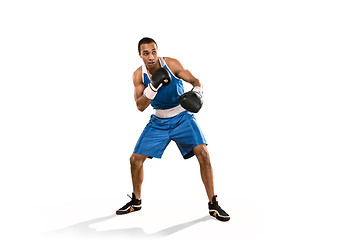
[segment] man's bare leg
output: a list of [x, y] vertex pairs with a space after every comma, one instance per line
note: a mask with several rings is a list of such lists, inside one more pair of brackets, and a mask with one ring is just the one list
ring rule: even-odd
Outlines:
[[200, 165], [201, 177], [205, 187], [209, 200], [208, 207], [209, 205], [209, 214], [217, 219], [221, 221], [228, 221], [230, 220], [230, 216], [218, 205], [217, 197], [214, 193], [214, 189], [213, 174], [212, 167], [210, 161], [209, 152], [208, 154], [207, 148], [205, 144], [201, 144], [194, 148], [193, 150], [195, 154], [198, 159]]
[[130, 158], [131, 169], [131, 173], [133, 185], [133, 193], [131, 197], [131, 201], [126, 204], [115, 212], [117, 213], [115, 214], [120, 215], [127, 214], [136, 211], [138, 211], [142, 208], [141, 203], [141, 186], [143, 181], [144, 175], [143, 168], [143, 164], [147, 157], [147, 156], [142, 155], [134, 153], [133, 153], [131, 157]]
[[131, 172], [133, 188], [133, 192], [135, 195], [137, 199], [141, 199], [141, 188], [144, 176], [143, 165], [144, 161], [146, 160], [147, 156], [142, 155], [134, 153], [133, 153], [131, 157], [130, 156]]
[[196, 146], [193, 150], [199, 162], [201, 175], [202, 180], [206, 190], [206, 192], [210, 202], [211, 202], [212, 198], [214, 195], [214, 187], [213, 176], [213, 172], [210, 160], [209, 154], [207, 150], [207, 148], [205, 144], [201, 144], [201, 145]]

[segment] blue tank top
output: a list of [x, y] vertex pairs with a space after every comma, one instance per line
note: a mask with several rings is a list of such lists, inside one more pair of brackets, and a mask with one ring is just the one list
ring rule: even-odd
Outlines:
[[[167, 69], [170, 74], [172, 80], [170, 84], [166, 86], [160, 87], [157, 94], [153, 100], [151, 102], [152, 107], [155, 109], [169, 109], [177, 106], [180, 104], [179, 99], [180, 96], [184, 93], [184, 89], [183, 85], [182, 80], [176, 77], [171, 71], [166, 64], [165, 60], [161, 57], [158, 57], [161, 67]], [[142, 79], [145, 86], [146, 88], [150, 82], [150, 79], [148, 75], [147, 69], [145, 65], [143, 65], [142, 68], [143, 76], [142, 74], [143, 79]]]

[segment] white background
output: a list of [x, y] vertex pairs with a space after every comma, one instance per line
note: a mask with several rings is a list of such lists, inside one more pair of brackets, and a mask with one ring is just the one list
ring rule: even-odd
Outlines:
[[[167, 1], [2, 1], [0, 5], [0, 122], [1, 234], [3, 239], [56, 238], [126, 238], [160, 236], [177, 239], [192, 236], [211, 238], [244, 239], [358, 239], [360, 219], [359, 172], [360, 116], [359, 112], [360, 18], [356, 1]], [[215, 176], [215, 186], [220, 204], [233, 218], [226, 224], [207, 218], [207, 201], [196, 158], [184, 161], [174, 143], [170, 144], [162, 158], [145, 161], [145, 178], [143, 186], [143, 210], [126, 216], [113, 216], [115, 211], [129, 200], [125, 195], [132, 192], [129, 159], [137, 140], [152, 113], [150, 108], [142, 113], [137, 110], [133, 98], [132, 73], [142, 63], [137, 52], [137, 42], [146, 35], [158, 41], [159, 55], [177, 58], [204, 84], [205, 104], [196, 117], [207, 139]]]

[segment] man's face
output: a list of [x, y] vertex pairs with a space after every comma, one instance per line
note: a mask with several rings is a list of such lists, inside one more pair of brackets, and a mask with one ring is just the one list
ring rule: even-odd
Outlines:
[[155, 43], [150, 43], [148, 44], [142, 44], [140, 47], [140, 56], [143, 60], [147, 68], [149, 69], [153, 68], [156, 64], [158, 59], [157, 54], [157, 48]]

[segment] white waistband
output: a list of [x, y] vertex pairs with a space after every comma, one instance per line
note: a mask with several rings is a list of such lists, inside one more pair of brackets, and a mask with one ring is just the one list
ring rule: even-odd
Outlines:
[[177, 106], [173, 108], [163, 110], [159, 109], [155, 109], [155, 116], [161, 118], [167, 118], [175, 116], [184, 111], [186, 110], [180, 105]]

